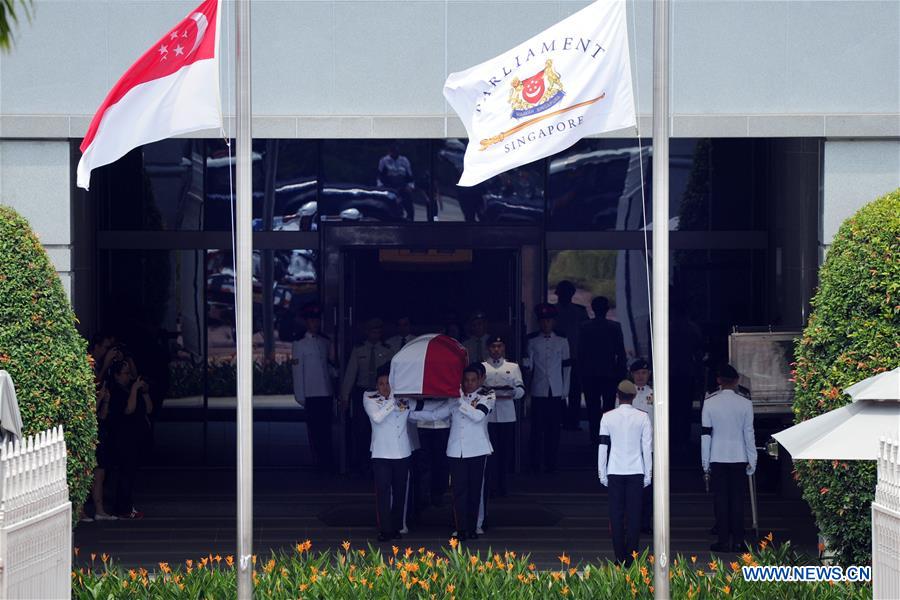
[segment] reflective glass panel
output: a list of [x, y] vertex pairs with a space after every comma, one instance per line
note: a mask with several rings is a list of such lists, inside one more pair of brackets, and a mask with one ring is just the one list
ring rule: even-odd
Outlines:
[[320, 193], [322, 219], [349, 222], [382, 222], [427, 221], [431, 202], [431, 165], [428, 140], [324, 140], [321, 146], [321, 174], [323, 181]]
[[544, 197], [545, 161], [539, 160], [496, 176], [476, 186], [462, 187], [456, 185], [462, 173], [467, 140], [463, 139], [435, 140], [434, 156], [435, 174], [435, 199], [434, 220], [448, 222], [460, 221], [472, 223], [478, 222], [504, 224], [542, 224], [544, 219]]

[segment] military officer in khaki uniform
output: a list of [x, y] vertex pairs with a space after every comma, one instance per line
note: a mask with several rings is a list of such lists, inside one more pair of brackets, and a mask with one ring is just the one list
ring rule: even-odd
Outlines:
[[375, 317], [365, 324], [366, 341], [354, 347], [348, 359], [341, 388], [341, 407], [344, 414], [349, 413], [351, 447], [349, 460], [351, 468], [361, 471], [366, 471], [369, 463], [368, 456], [371, 437], [370, 420], [363, 407], [363, 398], [366, 391], [376, 389], [376, 375], [379, 368], [389, 362], [393, 355], [389, 346], [382, 341], [383, 322]]

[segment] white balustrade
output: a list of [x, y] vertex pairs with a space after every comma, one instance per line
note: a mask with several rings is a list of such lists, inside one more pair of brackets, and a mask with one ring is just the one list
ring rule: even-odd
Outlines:
[[66, 478], [67, 455], [62, 425], [25, 439], [0, 445], [0, 599], [46, 599], [69, 598], [71, 593], [71, 549], [72, 515]]
[[900, 442], [881, 438], [877, 466], [878, 477], [875, 498], [872, 504], [872, 556], [873, 600], [895, 600], [900, 598]]

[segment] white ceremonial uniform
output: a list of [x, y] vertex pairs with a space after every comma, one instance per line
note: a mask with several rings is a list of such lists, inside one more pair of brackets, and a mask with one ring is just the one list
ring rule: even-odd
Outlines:
[[757, 463], [757, 455], [753, 423], [753, 409], [751, 401], [730, 389], [722, 389], [706, 398], [702, 409], [701, 422], [702, 431], [701, 440], [701, 460], [704, 471], [708, 471], [711, 463], [747, 463], [753, 472]]
[[488, 333], [478, 337], [470, 337], [463, 342], [463, 345], [467, 352], [469, 363], [481, 362], [489, 357], [489, 353], [486, 344], [489, 337]]
[[462, 396], [458, 399], [450, 399], [431, 412], [421, 411], [412, 415], [413, 420], [444, 419], [450, 419], [451, 425], [446, 455], [451, 458], [468, 458], [492, 454], [493, 450], [488, 437], [486, 425], [487, 416], [493, 408], [494, 402], [493, 398], [477, 391]]
[[[648, 385], [643, 386], [636, 386], [637, 394], [632, 403], [633, 407], [648, 414], [649, 419], [652, 427], [654, 421], [653, 394], [653, 389]], [[619, 407], [619, 401], [617, 396], [615, 406]]]
[[496, 401], [494, 408], [488, 416], [488, 422], [510, 423], [516, 421], [516, 415], [515, 400], [521, 399], [525, 393], [524, 383], [519, 365], [502, 358], [498, 360], [489, 359], [483, 363], [486, 372], [484, 385], [495, 392]]
[[388, 399], [376, 392], [367, 392], [363, 398], [363, 406], [371, 421], [372, 427], [372, 435], [370, 449], [372, 458], [399, 459], [411, 456], [410, 438], [408, 432], [411, 410], [407, 403], [395, 399], [392, 394]]
[[601, 483], [608, 486], [608, 475], [643, 475], [645, 487], [650, 484], [652, 472], [652, 429], [649, 417], [646, 413], [626, 403], [602, 415], [600, 427], [600, 443], [598, 453], [598, 472]]
[[332, 387], [332, 372], [329, 365], [330, 347], [330, 341], [326, 336], [312, 334], [307, 332], [304, 337], [292, 343], [292, 358], [295, 363], [292, 367], [293, 388], [295, 399], [300, 406], [305, 406], [306, 398], [315, 397], [331, 397], [333, 392]]
[[531, 397], [565, 397], [569, 394], [570, 380], [570, 353], [567, 339], [554, 333], [545, 334], [538, 333], [530, 335], [527, 344], [526, 356], [522, 362], [524, 368], [532, 370]]

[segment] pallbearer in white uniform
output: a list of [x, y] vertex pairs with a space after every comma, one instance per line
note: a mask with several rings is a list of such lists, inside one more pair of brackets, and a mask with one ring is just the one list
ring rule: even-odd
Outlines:
[[732, 365], [725, 364], [718, 369], [717, 380], [720, 390], [707, 397], [703, 406], [701, 420], [701, 460], [703, 471], [711, 476], [718, 540], [710, 549], [717, 552], [744, 551], [743, 507], [744, 493], [748, 486], [747, 477], [755, 472], [757, 457], [753, 420], [753, 409], [751, 401], [737, 393], [739, 375]]
[[[489, 359], [483, 363], [486, 372], [483, 387], [495, 394], [495, 407], [488, 416], [488, 433], [494, 452], [488, 461], [485, 495], [489, 497], [496, 495], [502, 497], [507, 496], [507, 473], [512, 467], [514, 452], [516, 413], [516, 401], [522, 398], [525, 393], [523, 378], [518, 364], [506, 360], [505, 355], [506, 346], [503, 337], [494, 335], [488, 338]], [[485, 512], [483, 501], [479, 516], [478, 529], [483, 529]]]
[[632, 554], [638, 550], [641, 523], [642, 489], [650, 485], [652, 468], [652, 434], [650, 420], [646, 413], [631, 406], [637, 391], [632, 381], [623, 380], [617, 387], [618, 407], [604, 414], [601, 420], [599, 432], [598, 471], [600, 483], [608, 488], [609, 515], [616, 561], [628, 566], [633, 562]]
[[[632, 403], [632, 407], [647, 413], [652, 427], [654, 421], [653, 396], [653, 389], [649, 386], [650, 372], [649, 364], [644, 358], [637, 358], [631, 364], [629, 368], [631, 379], [635, 386], [637, 393]], [[653, 508], [652, 493], [652, 484], [642, 489], [641, 533], [651, 533]]]
[[428, 413], [424, 411], [412, 414], [414, 419], [450, 419], [451, 425], [446, 454], [450, 461], [451, 489], [456, 537], [461, 541], [468, 539], [477, 539], [477, 520], [487, 458], [493, 451], [487, 432], [486, 420], [494, 405], [493, 395], [487, 395], [480, 389], [481, 375], [477, 365], [469, 365], [463, 372], [462, 394], [459, 399], [449, 400]]
[[372, 434], [370, 447], [375, 484], [376, 511], [379, 541], [400, 539], [405, 507], [405, 499], [408, 487], [411, 449], [409, 429], [416, 425], [408, 423], [415, 415], [421, 418], [430, 418], [421, 400], [412, 405], [405, 399], [397, 399], [392, 395], [389, 380], [389, 366], [385, 365], [378, 370], [376, 384], [378, 390], [366, 392], [363, 397], [363, 407], [371, 422]]

